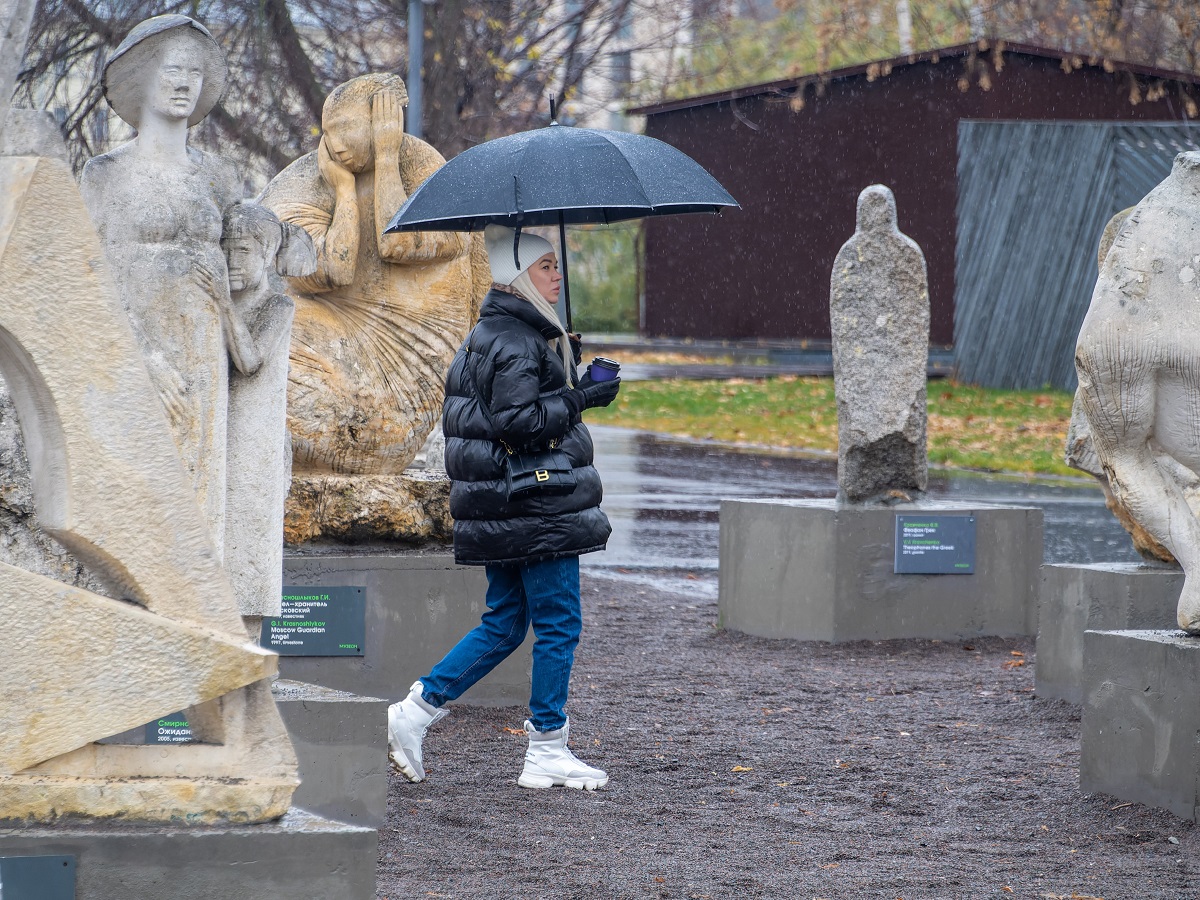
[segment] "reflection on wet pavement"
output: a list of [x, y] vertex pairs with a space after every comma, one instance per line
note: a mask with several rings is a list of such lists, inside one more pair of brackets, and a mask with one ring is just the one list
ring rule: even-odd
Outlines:
[[[717, 589], [719, 527], [718, 510], [721, 498], [832, 498], [836, 492], [836, 458], [740, 451], [696, 442], [670, 440], [628, 430], [596, 426], [591, 428], [596, 450], [596, 463], [604, 483], [604, 507], [614, 527], [607, 552], [583, 556], [581, 562], [586, 569], [636, 582], [714, 597]], [[1024, 478], [936, 472], [931, 470], [928, 498], [1008, 505], [1041, 507], [1045, 514], [1045, 562], [1133, 562], [1139, 560], [1126, 534], [1105, 507], [1100, 489], [1086, 481]]]

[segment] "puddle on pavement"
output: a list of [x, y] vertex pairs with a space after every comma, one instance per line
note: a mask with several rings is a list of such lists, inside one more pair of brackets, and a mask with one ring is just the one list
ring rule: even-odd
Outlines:
[[[716, 597], [719, 535], [718, 508], [721, 499], [828, 498], [836, 494], [836, 458], [743, 451], [612, 428], [592, 427], [597, 465], [604, 483], [603, 507], [614, 527], [607, 552], [581, 557], [584, 569], [626, 581], [711, 599]], [[1138, 562], [1126, 534], [1105, 507], [1100, 489], [1082, 480], [947, 473], [935, 470], [930, 473], [928, 498], [1043, 508], [1045, 526], [1045, 561], [1053, 563]]]

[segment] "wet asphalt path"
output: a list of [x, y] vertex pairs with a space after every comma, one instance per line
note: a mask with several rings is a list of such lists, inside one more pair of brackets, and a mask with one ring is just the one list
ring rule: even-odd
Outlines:
[[[706, 443], [674, 440], [622, 429], [592, 426], [597, 464], [604, 482], [604, 507], [614, 527], [607, 552], [582, 557], [584, 567], [598, 574], [672, 590], [686, 589], [710, 597], [716, 596], [719, 534], [718, 509], [722, 498], [831, 498], [836, 492], [836, 458], [832, 456], [742, 451]], [[999, 476], [932, 470], [928, 498], [1039, 507], [1045, 511], [1045, 562], [1134, 562], [1138, 560], [1125, 533], [1104, 506], [1101, 490], [1087, 480]]]

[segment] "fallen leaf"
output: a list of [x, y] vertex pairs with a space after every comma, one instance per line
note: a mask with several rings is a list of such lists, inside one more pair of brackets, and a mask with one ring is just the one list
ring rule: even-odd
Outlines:
[[741, 773], [753, 771], [753, 767], [737, 765], [737, 766], [732, 767], [731, 771], [737, 773]]
[[835, 862], [836, 863], [823, 864], [819, 866], [822, 869], [826, 869], [826, 870], [839, 868], [840, 864]]
[[1003, 663], [1001, 668], [1009, 670], [1024, 666], [1026, 661], [1023, 659], [1013, 659]]
[[665, 878], [660, 876], [656, 876], [653, 880], [657, 883], [665, 883]]
[[1009, 893], [1014, 893], [1013, 889], [1009, 886], [1005, 885], [1002, 888], [1003, 891]]
[[1116, 806], [1112, 807], [1112, 810], [1116, 810], [1134, 805], [1134, 802], [1128, 802], [1122, 803]]
[[514, 735], [525, 736], [526, 732], [522, 729], [518, 729], [506, 726], [501, 729], [504, 733], [506, 733]]
[[1017, 657], [1024, 657], [1024, 653], [1020, 651], [1012, 650], [1014, 651], [1010, 651], [1010, 655]]

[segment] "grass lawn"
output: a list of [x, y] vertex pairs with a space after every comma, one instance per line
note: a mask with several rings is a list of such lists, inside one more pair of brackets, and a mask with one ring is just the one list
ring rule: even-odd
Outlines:
[[[618, 400], [608, 408], [588, 411], [588, 422], [730, 442], [837, 451], [837, 420], [832, 378], [785, 376], [760, 380], [624, 382]], [[1057, 391], [1009, 391], [970, 387], [943, 380], [931, 380], [928, 386], [929, 458], [932, 463], [973, 469], [1080, 476], [1062, 462], [1072, 399], [1070, 394]]]

